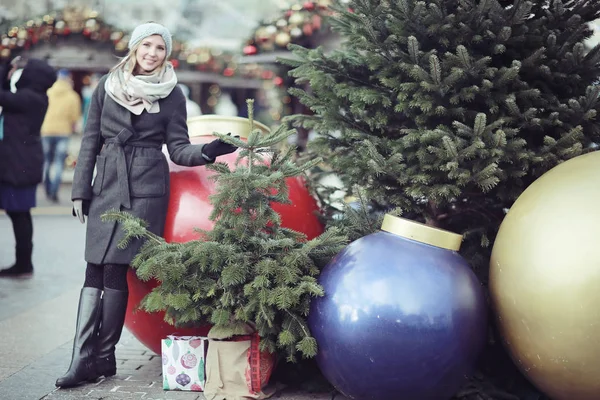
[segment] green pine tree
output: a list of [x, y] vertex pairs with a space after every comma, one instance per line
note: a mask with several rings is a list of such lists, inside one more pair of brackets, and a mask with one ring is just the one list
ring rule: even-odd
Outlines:
[[[307, 158], [318, 156], [326, 160], [328, 169], [343, 180], [348, 196], [357, 185], [369, 200], [368, 211], [376, 217], [377, 212], [401, 209], [405, 217], [465, 235], [461, 252], [472, 265], [482, 282], [486, 284], [491, 245], [507, 210], [528, 185], [551, 168], [566, 160], [592, 150], [600, 139], [600, 126], [597, 120], [600, 90], [595, 84], [600, 76], [600, 47], [589, 49], [582, 44], [592, 33], [587, 23], [600, 18], [600, 2], [584, 0], [393, 0], [353, 0], [338, 8], [329, 23], [342, 39], [339, 49], [327, 54], [320, 48], [312, 50], [289, 45], [297, 59], [280, 60], [292, 68], [290, 74], [308, 90], [290, 90], [315, 114], [292, 116], [285, 121], [314, 130], [317, 138], [309, 143]], [[476, 377], [456, 397], [473, 399], [490, 398], [536, 398], [500, 347], [493, 343], [494, 338], [483, 357], [482, 374]], [[352, 228], [345, 231], [353, 241], [362, 232]], [[513, 393], [494, 389], [494, 383]], [[358, 220], [345, 218], [352, 227]], [[368, 217], [364, 213], [355, 213], [355, 217]]]
[[[261, 349], [285, 354], [288, 361], [295, 361], [298, 353], [304, 357], [314, 357], [317, 352], [317, 345], [308, 328], [306, 321], [312, 297], [322, 296], [324, 292], [317, 279], [322, 267], [346, 245], [347, 239], [336, 229], [329, 229], [317, 238], [309, 240], [302, 234], [281, 226], [280, 216], [271, 207], [272, 202], [289, 203], [286, 178], [296, 176], [315, 165], [319, 159], [299, 166], [291, 160], [296, 151], [291, 148], [282, 153], [272, 147], [296, 132], [282, 127], [266, 135], [258, 129], [253, 129], [247, 141], [216, 133], [219, 138], [240, 148], [235, 168], [219, 162], [206, 167], [215, 171], [213, 178], [217, 183], [217, 191], [209, 198], [214, 208], [210, 217], [216, 223], [211, 231], [201, 231], [202, 239], [181, 243], [166, 243], [164, 239], [147, 231], [144, 222], [126, 213], [115, 211], [108, 212], [103, 218], [120, 220], [126, 235], [120, 246], [125, 246], [133, 238], [146, 237], [145, 244], [133, 261], [132, 266], [141, 280], [157, 279], [161, 284], [143, 299], [142, 308], [150, 312], [166, 310], [166, 320], [175, 325], [213, 325], [212, 332], [223, 338], [244, 333], [248, 323], [254, 325], [261, 337]], [[250, 124], [253, 123], [252, 102], [249, 101]]]
[[355, 184], [363, 188], [375, 209], [402, 208], [405, 216], [466, 235], [463, 252], [485, 282], [490, 248], [505, 211], [530, 183], [558, 163], [583, 153], [600, 137], [600, 127], [597, 122], [599, 87], [593, 85], [600, 75], [600, 47], [587, 50], [582, 42], [592, 34], [586, 23], [600, 17], [600, 3], [583, 0], [526, 1], [522, 0], [400, 0], [396, 1], [357, 0], [348, 2], [348, 8], [340, 8], [329, 22], [343, 39], [340, 50], [327, 54], [321, 49], [310, 50], [297, 46], [289, 46], [300, 61], [281, 60], [293, 68], [290, 74], [311, 90], [292, 89], [292, 93], [313, 111], [314, 115], [297, 115], [288, 120], [318, 133], [309, 150], [323, 158], [344, 182], [349, 193]]

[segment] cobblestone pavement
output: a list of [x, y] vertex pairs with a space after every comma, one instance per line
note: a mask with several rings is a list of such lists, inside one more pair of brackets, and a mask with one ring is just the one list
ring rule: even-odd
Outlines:
[[[177, 391], [162, 391], [161, 358], [147, 349], [125, 329], [117, 350], [118, 372], [115, 377], [72, 389], [55, 389], [54, 381], [67, 370], [70, 360], [79, 292], [84, 278], [83, 250], [85, 227], [70, 216], [70, 188], [66, 184], [61, 190], [59, 204], [51, 203], [39, 194], [38, 208], [34, 209], [34, 259], [35, 273], [33, 278], [24, 280], [0, 279], [0, 400], [17, 400], [140, 399], [147, 400], [170, 399], [205, 399], [201, 393]], [[14, 239], [9, 219], [0, 212], [0, 266], [6, 266], [14, 262]], [[331, 393], [311, 393], [279, 390], [272, 398], [291, 400], [328, 400], [332, 398]], [[345, 400], [340, 394], [334, 400]]]

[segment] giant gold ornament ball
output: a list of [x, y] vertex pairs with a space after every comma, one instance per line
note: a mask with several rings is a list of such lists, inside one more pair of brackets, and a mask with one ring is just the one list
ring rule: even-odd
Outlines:
[[594, 152], [567, 161], [550, 170], [526, 189], [513, 205], [502, 223], [493, 248], [490, 267], [490, 293], [501, 335], [515, 363], [526, 377], [542, 391], [554, 400], [600, 400], [600, 152]]

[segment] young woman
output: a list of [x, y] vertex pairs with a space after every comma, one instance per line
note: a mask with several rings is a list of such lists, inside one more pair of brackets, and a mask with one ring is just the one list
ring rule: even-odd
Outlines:
[[[160, 148], [166, 143], [171, 160], [179, 165], [196, 166], [214, 162], [216, 157], [233, 152], [237, 148], [218, 139], [205, 145], [190, 145], [186, 122], [186, 99], [178, 85], [173, 67], [167, 60], [172, 48], [171, 35], [165, 27], [156, 23], [147, 23], [134, 28], [129, 43], [129, 54], [101, 79], [93, 95], [76, 166], [72, 190], [73, 212], [83, 224], [87, 218], [85, 257], [87, 264], [84, 286], [81, 291], [71, 365], [66, 375], [56, 381], [58, 387], [70, 387], [116, 374], [115, 346], [120, 338], [125, 317], [128, 294], [126, 275], [129, 264], [141, 245], [141, 241], [133, 242], [124, 250], [117, 246], [123, 235], [118, 223], [101, 221], [101, 215], [111, 209], [120, 209], [145, 220], [153, 233], [162, 234], [166, 217], [169, 195], [169, 174], [167, 161]], [[92, 184], [94, 167], [97, 172]]]
[[12, 267], [0, 270], [0, 277], [21, 278], [30, 277], [33, 273], [32, 255], [33, 243], [33, 227], [30, 209], [36, 206], [36, 185], [42, 181], [43, 155], [40, 129], [48, 107], [48, 99], [46, 92], [56, 80], [56, 71], [43, 60], [32, 59], [28, 61], [16, 83], [14, 94], [10, 89], [11, 84], [17, 79], [17, 64], [20, 59], [17, 58], [0, 73], [0, 133], [0, 209], [4, 209], [11, 220], [16, 242], [16, 262]]

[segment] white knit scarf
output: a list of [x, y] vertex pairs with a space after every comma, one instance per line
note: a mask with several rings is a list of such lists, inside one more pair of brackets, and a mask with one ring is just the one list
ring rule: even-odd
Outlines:
[[157, 113], [160, 111], [159, 100], [168, 96], [177, 84], [177, 78], [172, 66], [169, 62], [165, 68], [158, 72], [148, 75], [133, 75], [120, 68], [110, 73], [105, 84], [105, 88], [110, 97], [118, 103], [136, 115], [140, 115], [144, 109], [149, 113]]

